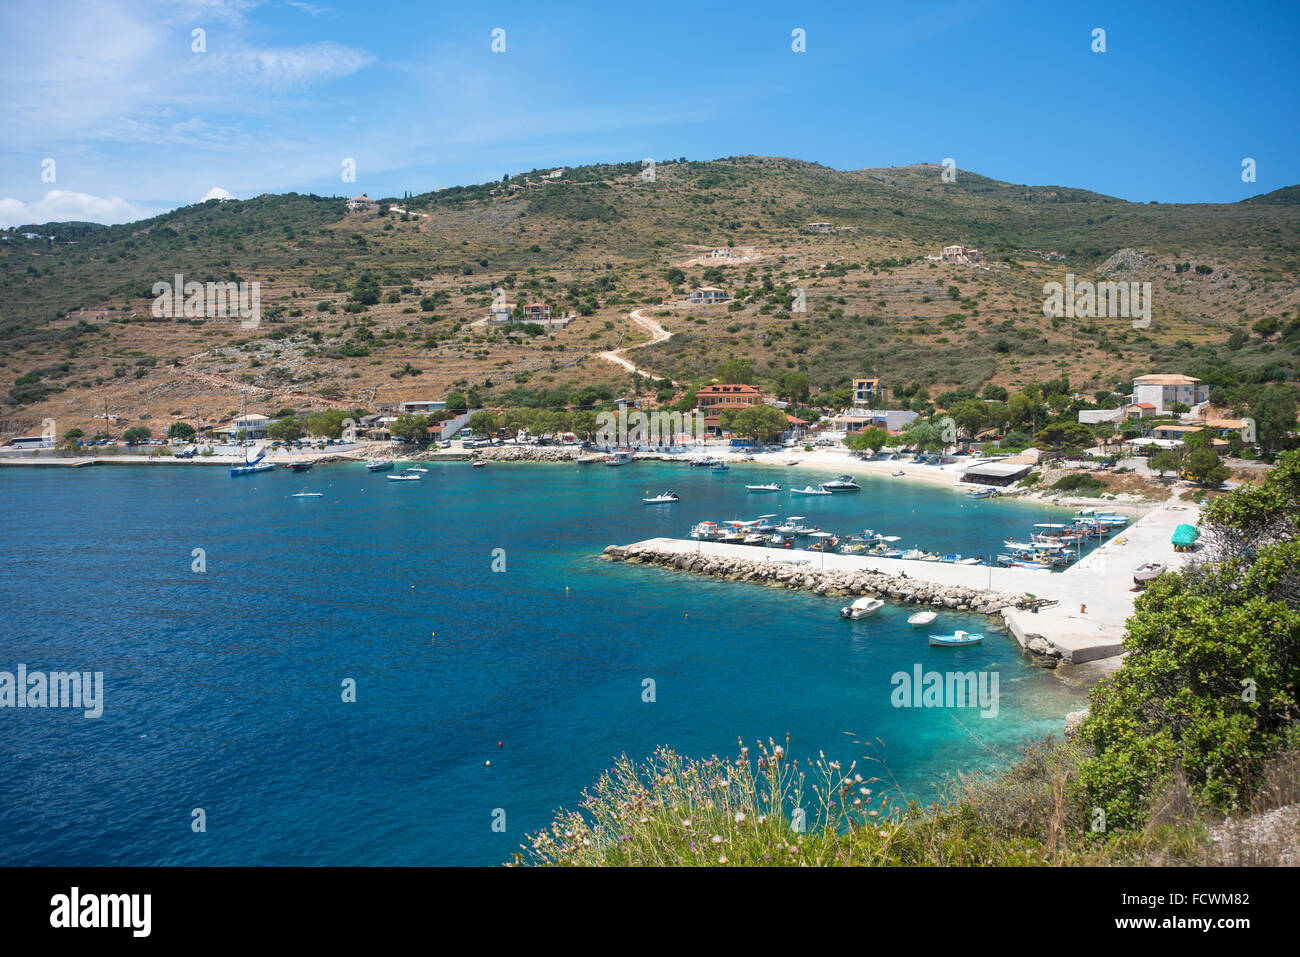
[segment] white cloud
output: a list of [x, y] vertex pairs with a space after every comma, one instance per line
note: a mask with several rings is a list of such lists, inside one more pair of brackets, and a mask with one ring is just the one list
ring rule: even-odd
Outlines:
[[222, 54], [216, 58], [222, 73], [228, 76], [233, 71], [255, 82], [273, 87], [297, 86], [347, 76], [373, 62], [375, 57], [361, 50], [328, 41], [295, 46], [239, 50], [230, 54]]
[[157, 210], [143, 208], [118, 196], [102, 197], [84, 193], [56, 189], [48, 191], [42, 199], [27, 202], [9, 197], [0, 198], [0, 227], [67, 221], [78, 221], [114, 224], [129, 222], [155, 215]]
[[215, 186], [206, 192], [200, 200], [200, 202], [205, 202], [211, 199], [228, 200], [233, 199], [232, 194], [223, 188]]

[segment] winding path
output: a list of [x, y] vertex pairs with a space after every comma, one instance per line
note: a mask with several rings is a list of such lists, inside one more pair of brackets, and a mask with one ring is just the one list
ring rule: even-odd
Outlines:
[[[632, 373], [638, 373], [646, 377], [659, 379], [654, 373], [638, 367], [622, 355], [632, 350], [664, 342], [671, 338], [673, 334], [665, 329], [658, 321], [642, 314], [641, 309], [635, 309], [628, 314], [628, 319], [648, 332], [652, 336], [649, 341], [618, 349], [598, 353], [599, 358], [618, 364]], [[676, 382], [668, 380], [675, 387]]]

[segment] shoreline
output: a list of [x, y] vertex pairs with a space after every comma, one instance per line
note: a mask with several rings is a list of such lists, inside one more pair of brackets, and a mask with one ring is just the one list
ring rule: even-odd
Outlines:
[[[754, 467], [770, 470], [826, 470], [825, 480], [844, 473], [918, 482], [963, 493], [967, 487], [959, 484], [961, 473], [970, 460], [964, 458], [947, 465], [921, 465], [907, 460], [889, 461], [865, 460], [844, 449], [784, 449], [755, 456], [752, 462], [744, 460], [749, 450], [705, 445], [683, 447], [679, 453], [648, 451], [634, 453], [634, 462], [667, 462], [685, 466], [694, 457], [705, 454], [739, 468]], [[478, 449], [436, 448], [404, 453], [403, 448], [376, 442], [340, 449], [269, 450], [264, 461], [278, 466], [300, 461], [323, 464], [365, 461], [383, 457], [412, 462], [466, 462], [478, 460], [502, 464], [603, 464], [588, 459], [606, 454], [571, 446], [540, 446], [508, 444]], [[53, 467], [78, 468], [103, 465], [170, 466], [228, 466], [240, 464], [239, 456], [197, 456], [188, 459], [133, 453], [75, 456], [50, 455], [47, 449], [40, 452], [0, 454], [0, 467]], [[1139, 517], [1163, 506], [1163, 501], [1130, 495], [1088, 497], [1041, 490], [1010, 488], [989, 500], [1009, 499], [1063, 508], [1098, 507], [1121, 510]]]

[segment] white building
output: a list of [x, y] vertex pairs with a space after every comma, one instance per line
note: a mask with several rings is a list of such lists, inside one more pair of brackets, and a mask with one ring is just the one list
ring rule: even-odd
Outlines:
[[1181, 375], [1150, 374], [1138, 377], [1133, 380], [1133, 403], [1151, 403], [1158, 414], [1170, 413], [1175, 403], [1181, 403], [1192, 408], [1208, 401], [1210, 387], [1197, 378]]

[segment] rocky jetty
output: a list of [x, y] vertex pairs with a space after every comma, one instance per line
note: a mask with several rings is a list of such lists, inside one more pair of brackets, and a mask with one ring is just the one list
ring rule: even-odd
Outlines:
[[697, 574], [782, 587], [808, 589], [819, 595], [840, 596], [868, 596], [886, 598], [905, 603], [999, 615], [1004, 607], [1013, 606], [1025, 596], [961, 586], [947, 586], [915, 579], [902, 572], [896, 574], [869, 570], [850, 571], [821, 569], [811, 565], [756, 557], [752, 559], [680, 552], [645, 544], [626, 546], [608, 546], [602, 554], [612, 560], [656, 565]]

